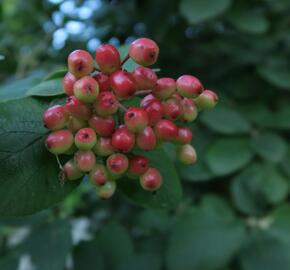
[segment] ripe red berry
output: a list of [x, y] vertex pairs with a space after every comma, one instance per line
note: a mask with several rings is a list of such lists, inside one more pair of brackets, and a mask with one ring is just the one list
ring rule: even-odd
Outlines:
[[176, 89], [176, 84], [174, 79], [170, 78], [161, 78], [157, 80], [155, 87], [153, 90], [153, 95], [158, 98], [161, 99], [167, 99], [169, 98], [175, 93]]
[[147, 158], [143, 156], [139, 155], [140, 156], [133, 156], [133, 157], [129, 159], [129, 165], [128, 174], [131, 176], [139, 176], [145, 173], [149, 168], [149, 162], [148, 158]]
[[105, 91], [100, 93], [95, 102], [94, 105], [95, 110], [98, 115], [104, 117], [109, 116], [113, 114], [117, 111], [119, 106], [119, 102], [113, 92]]
[[154, 64], [157, 60], [159, 53], [159, 48], [157, 44], [152, 40], [147, 38], [139, 38], [130, 44], [129, 49], [129, 56], [137, 63], [143, 66], [148, 66]]
[[73, 74], [75, 77], [79, 78], [83, 76], [89, 75], [93, 70], [94, 66], [93, 63], [93, 59], [91, 55], [86, 51], [82, 50], [76, 50], [72, 52], [71, 52], [68, 57], [68, 66], [69, 72]]
[[78, 149], [83, 150], [89, 150], [93, 148], [96, 143], [97, 139], [96, 134], [94, 130], [90, 128], [81, 128], [76, 134], [74, 140], [76, 145]]
[[121, 126], [113, 133], [112, 138], [112, 146], [116, 149], [123, 152], [129, 152], [133, 149], [135, 142], [135, 134], [128, 130], [129, 129], [125, 126]]
[[75, 82], [74, 87], [74, 95], [81, 101], [85, 103], [93, 103], [97, 97], [99, 93], [99, 87], [97, 82], [96, 81], [96, 80], [89, 76], [85, 76]]
[[148, 124], [151, 126], [155, 126], [161, 119], [163, 117], [164, 111], [163, 107], [160, 101], [156, 99], [153, 99], [147, 106], [146, 104], [145, 108], [144, 108], [148, 116], [148, 120], [149, 120]]
[[64, 91], [66, 95], [70, 96], [74, 95], [73, 88], [74, 88], [74, 84], [77, 80], [77, 79], [72, 73], [68, 72], [64, 77], [62, 83]]
[[135, 79], [137, 86], [138, 90], [146, 90], [153, 89], [157, 81], [157, 76], [155, 72], [151, 69], [146, 67], [138, 66], [133, 70], [132, 74]]
[[186, 145], [179, 146], [179, 148], [177, 150], [177, 157], [181, 163], [188, 165], [195, 163], [197, 159], [197, 155], [195, 149], [189, 144], [184, 144]]
[[116, 95], [120, 98], [126, 99], [134, 95], [137, 89], [137, 86], [134, 78], [131, 74], [126, 71], [122, 70], [118, 70], [113, 73], [110, 77], [110, 83], [111, 87]]
[[131, 107], [125, 112], [124, 119], [125, 124], [130, 131], [138, 133], [139, 132], [143, 131], [144, 129], [148, 124], [148, 116], [145, 110], [141, 108], [133, 107]]
[[210, 90], [206, 90], [198, 96], [195, 100], [195, 102], [198, 108], [201, 109], [208, 109], [212, 108], [216, 105], [218, 101], [218, 97], [215, 92], [214, 92]]
[[140, 178], [140, 183], [143, 189], [151, 191], [154, 191], [160, 188], [162, 184], [162, 177], [157, 169], [153, 168], [149, 168]]
[[71, 180], [76, 180], [81, 178], [84, 174], [77, 166], [74, 161], [73, 159], [66, 162], [63, 167], [64, 171], [64, 172], [66, 179]]
[[178, 133], [178, 127], [170, 120], [163, 119], [158, 122], [154, 128], [154, 131], [157, 138], [161, 140], [173, 140], [177, 137]]
[[172, 120], [176, 120], [180, 118], [181, 117], [183, 113], [183, 109], [180, 101], [176, 98], [171, 98], [162, 102], [165, 117], [168, 119]]
[[184, 98], [181, 102], [183, 109], [183, 114], [181, 118], [182, 118], [182, 120], [190, 122], [196, 119], [198, 112], [197, 107], [194, 102], [194, 101], [188, 98]]
[[98, 156], [108, 156], [114, 153], [115, 150], [114, 149], [111, 143], [111, 138], [109, 137], [99, 137], [94, 147], [93, 148], [94, 153]]
[[79, 169], [84, 172], [88, 172], [92, 170], [96, 164], [96, 158], [94, 153], [90, 150], [86, 151], [78, 150], [74, 155], [74, 160]]
[[87, 120], [91, 117], [92, 111], [90, 106], [80, 101], [74, 96], [71, 96], [67, 98], [67, 100], [65, 106], [66, 109], [72, 116], [82, 120]]
[[141, 101], [140, 104], [141, 107], [146, 107], [150, 102], [154, 100], [158, 100], [156, 97], [151, 94], [146, 95]]
[[106, 163], [107, 168], [110, 174], [114, 176], [115, 175], [121, 175], [127, 171], [129, 164], [128, 158], [124, 155], [119, 153], [115, 153], [117, 154], [113, 154], [108, 157]]
[[80, 129], [86, 126], [87, 125], [85, 121], [72, 116], [69, 116], [69, 118], [66, 127], [74, 133], [78, 131]]
[[115, 121], [113, 117], [112, 116], [104, 117], [97, 116], [95, 115], [89, 120], [89, 124], [91, 128], [93, 128], [98, 135], [101, 136], [105, 137], [110, 136], [112, 135], [115, 129]]
[[148, 126], [142, 132], [138, 134], [136, 139], [137, 145], [140, 149], [147, 151], [155, 149], [156, 145], [156, 136], [152, 128]]
[[109, 76], [101, 72], [100, 72], [93, 76], [93, 77], [98, 83], [99, 87], [99, 91], [101, 92], [106, 91], [110, 91], [110, 83]]
[[113, 196], [116, 190], [116, 183], [113, 181], [107, 181], [104, 185], [96, 187], [96, 192], [99, 198], [103, 200], [106, 200]]
[[57, 130], [61, 129], [65, 127], [68, 120], [68, 115], [64, 107], [64, 106], [59, 105], [55, 105], [55, 106], [49, 108], [44, 112], [43, 117], [43, 122], [45, 127], [51, 130]]
[[89, 178], [92, 184], [97, 185], [104, 185], [109, 179], [109, 174], [107, 169], [104, 165], [100, 164], [96, 164], [94, 168], [90, 171]]
[[177, 79], [176, 84], [178, 93], [184, 97], [193, 98], [197, 97], [203, 90], [203, 86], [199, 80], [199, 79], [191, 75], [182, 75]]
[[184, 144], [189, 144], [191, 142], [192, 138], [192, 133], [190, 129], [186, 127], [179, 127], [178, 130], [178, 134], [175, 140], [177, 143]]
[[49, 134], [46, 140], [46, 146], [49, 151], [54, 154], [61, 154], [69, 150], [73, 143], [73, 135], [71, 131], [67, 130], [57, 130], [59, 131], [55, 131]]
[[120, 55], [117, 49], [113, 46], [109, 44], [104, 44], [100, 46], [99, 46], [96, 51], [96, 61], [99, 67], [103, 73], [110, 74], [115, 71], [119, 69], [120, 69], [121, 63]]

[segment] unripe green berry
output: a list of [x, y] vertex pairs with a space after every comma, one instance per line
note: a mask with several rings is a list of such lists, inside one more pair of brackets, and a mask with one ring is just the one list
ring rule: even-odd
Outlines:
[[113, 181], [107, 181], [104, 185], [96, 187], [96, 190], [98, 197], [104, 200], [106, 200], [110, 198], [115, 193], [116, 189], [116, 183]]
[[204, 90], [195, 100], [195, 102], [196, 104], [199, 109], [208, 109], [212, 108], [217, 104], [218, 100], [218, 96], [213, 91], [209, 90]]
[[197, 155], [195, 150], [192, 145], [188, 144], [186, 144], [179, 147], [178, 146], [177, 153], [177, 157], [181, 163], [188, 165], [193, 164], [195, 163], [197, 159]]

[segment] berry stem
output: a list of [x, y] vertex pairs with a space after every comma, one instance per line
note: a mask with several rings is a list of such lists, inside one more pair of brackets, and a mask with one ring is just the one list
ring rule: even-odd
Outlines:
[[127, 56], [122, 60], [121, 65], [122, 66], [128, 61], [130, 57], [128, 53]]
[[143, 96], [151, 93], [153, 91], [151, 90], [139, 90], [141, 91], [137, 91], [135, 94], [135, 96]]
[[125, 112], [127, 111], [127, 109], [120, 101], [119, 103], [119, 108]]
[[55, 154], [57, 162], [59, 166], [59, 169], [63, 171], [64, 171], [64, 169], [59, 159], [59, 157], [60, 156], [56, 155]]

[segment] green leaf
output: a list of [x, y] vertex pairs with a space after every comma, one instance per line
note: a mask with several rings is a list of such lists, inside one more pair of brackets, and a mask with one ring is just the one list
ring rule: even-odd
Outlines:
[[5, 58], [5, 56], [4, 55], [0, 55], [0, 61], [4, 60]]
[[230, 6], [231, 4], [231, 0], [221, 0], [217, 1], [213, 0], [193, 0], [195, 1], [187, 0], [182, 0], [180, 4], [180, 11], [183, 16], [188, 20], [188, 22], [193, 24], [208, 20], [217, 16], [221, 14], [227, 10]]
[[233, 110], [232, 109], [220, 106], [217, 106], [215, 109], [204, 112], [201, 115], [201, 120], [206, 126], [215, 131], [224, 134], [238, 134], [249, 133], [251, 128], [248, 121], [238, 112]]
[[17, 269], [19, 262], [19, 256], [13, 253], [12, 253], [0, 258], [0, 269], [7, 270], [13, 270]]
[[63, 79], [63, 78], [68, 71], [67, 69], [62, 69], [52, 72], [45, 77], [44, 80], [45, 81], [56, 79]]
[[120, 179], [118, 183], [118, 187], [126, 196], [128, 198], [135, 203], [147, 208], [162, 209], [170, 209], [175, 208], [178, 204], [181, 198], [182, 192], [179, 178], [174, 165], [167, 155], [166, 155], [162, 149], [158, 149], [148, 152], [141, 152], [144, 156], [148, 157], [153, 167], [159, 170], [161, 174], [163, 179], [163, 183], [160, 189], [154, 194], [143, 189], [141, 187], [138, 180], [124, 179]]
[[[123, 66], [123, 69], [127, 70], [128, 72], [132, 72], [135, 68], [139, 66], [138, 64], [134, 62], [130, 57]], [[120, 53], [122, 61], [124, 58], [125, 60], [125, 58], [128, 54], [128, 50], [129, 46], [127, 45], [123, 45], [118, 48], [118, 49]]]
[[48, 131], [43, 126], [41, 118], [43, 111], [48, 107], [47, 103], [41, 102], [31, 98], [26, 98], [20, 100], [12, 101], [2, 104], [0, 108], [0, 160], [1, 164], [0, 179], [0, 216], [13, 216], [28, 215], [49, 207], [60, 201], [72, 191], [78, 184], [78, 182], [68, 182], [62, 187], [58, 180], [59, 169], [54, 156], [48, 152], [44, 145], [44, 140]]
[[154, 270], [161, 270], [162, 268], [162, 263], [161, 256], [160, 256], [156, 254], [142, 253], [140, 254], [135, 254], [128, 257], [123, 261], [119, 264], [117, 265], [116, 270], [137, 270], [135, 269], [142, 270], [149, 270], [147, 269]]
[[285, 156], [287, 152], [288, 145], [286, 141], [281, 137], [278, 135], [274, 133], [263, 133], [253, 138], [252, 143], [253, 147], [258, 155], [267, 160], [274, 162], [280, 162]]
[[219, 269], [225, 266], [231, 259], [239, 249], [243, 242], [245, 234], [245, 229], [241, 222], [236, 218], [228, 207], [224, 202], [217, 198], [206, 197], [203, 201], [201, 206], [194, 208], [189, 212], [180, 217], [175, 227], [173, 227], [169, 239], [169, 244], [166, 256], [166, 263], [169, 270], [174, 270], [178, 269], [187, 270], [197, 269], [208, 270]]
[[52, 79], [54, 80], [49, 80], [43, 81], [37, 85], [33, 87], [27, 91], [27, 95], [36, 96], [54, 96], [64, 94], [62, 84], [62, 79]]
[[215, 142], [208, 150], [206, 154], [206, 161], [209, 167], [215, 174], [220, 176], [232, 173], [242, 168], [248, 164], [251, 160], [253, 156], [253, 152], [251, 148], [250, 142], [248, 139], [238, 138], [230, 138], [228, 139], [221, 139]]

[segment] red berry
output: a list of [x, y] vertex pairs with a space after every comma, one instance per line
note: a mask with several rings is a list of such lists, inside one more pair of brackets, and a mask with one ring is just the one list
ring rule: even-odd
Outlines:
[[124, 126], [120, 126], [113, 134], [112, 137], [112, 146], [116, 149], [123, 152], [130, 152], [134, 146], [135, 142], [135, 134], [128, 130], [128, 128]]
[[156, 145], [156, 136], [152, 128], [148, 126], [142, 132], [138, 134], [136, 139], [137, 145], [140, 149], [148, 151], [151, 150], [155, 149]]
[[93, 77], [98, 83], [99, 87], [99, 91], [101, 92], [106, 91], [110, 91], [110, 83], [109, 76], [101, 72], [100, 72], [93, 76]]
[[203, 90], [203, 86], [199, 80], [199, 79], [191, 75], [182, 75], [177, 79], [176, 84], [178, 93], [184, 97], [193, 98], [197, 97]]
[[80, 101], [74, 96], [71, 96], [67, 98], [67, 100], [65, 106], [66, 109], [72, 116], [82, 120], [87, 120], [91, 117], [92, 111], [90, 106]]
[[198, 112], [197, 108], [193, 100], [192, 100], [188, 98], [184, 98], [181, 102], [183, 109], [183, 114], [181, 118], [182, 118], [182, 120], [190, 122], [196, 119]]
[[94, 153], [90, 150], [86, 151], [78, 150], [75, 154], [74, 156], [74, 160], [79, 169], [84, 172], [88, 172], [92, 170], [96, 164], [96, 158]]
[[74, 95], [74, 94], [73, 90], [74, 84], [77, 80], [77, 79], [72, 73], [68, 72], [64, 77], [62, 83], [64, 91], [66, 95], [70, 96]]
[[106, 117], [102, 117], [94, 115], [89, 121], [89, 124], [91, 128], [93, 128], [98, 135], [101, 136], [105, 137], [110, 136], [112, 135], [115, 129], [115, 122], [114, 118], [110, 116]]
[[186, 145], [179, 146], [179, 148], [177, 150], [177, 158], [184, 164], [189, 165], [195, 163], [197, 159], [197, 155], [195, 149], [189, 144], [184, 144]]
[[96, 80], [89, 76], [85, 76], [78, 80], [74, 85], [74, 95], [81, 101], [85, 103], [93, 103], [97, 97], [99, 93], [99, 87], [97, 82], [96, 81]]
[[104, 185], [109, 179], [109, 174], [106, 167], [104, 165], [100, 164], [96, 164], [94, 168], [90, 171], [89, 178], [92, 184], [97, 185]]
[[61, 154], [65, 152], [70, 149], [70, 148], [73, 144], [73, 135], [71, 131], [67, 130], [57, 130], [59, 131], [55, 131], [49, 134], [46, 140], [46, 146], [49, 151], [54, 154]]
[[97, 186], [96, 191], [96, 192], [100, 199], [105, 200], [110, 199], [108, 198], [112, 197], [116, 190], [116, 183], [113, 181], [107, 181], [104, 185], [100, 186]]
[[143, 189], [151, 191], [154, 191], [160, 188], [162, 184], [162, 177], [157, 169], [153, 168], [149, 168], [140, 178], [140, 183]]
[[126, 71], [122, 70], [118, 70], [113, 73], [110, 77], [110, 84], [115, 94], [120, 98], [126, 99], [134, 95], [137, 89], [137, 86], [134, 78], [131, 74]]
[[119, 102], [113, 92], [105, 91], [100, 93], [95, 102], [94, 105], [95, 110], [98, 115], [104, 117], [109, 116], [113, 114], [117, 111], [119, 106]]
[[158, 100], [156, 97], [151, 94], [146, 95], [141, 101], [140, 104], [141, 107], [146, 107], [150, 102], [154, 100]]
[[68, 119], [68, 115], [64, 107], [64, 106], [59, 105], [55, 105], [55, 106], [49, 108], [44, 112], [43, 116], [43, 120], [44, 126], [51, 130], [58, 130], [64, 128], [66, 124]]
[[63, 167], [66, 179], [71, 180], [76, 180], [81, 178], [84, 174], [77, 166], [74, 161], [73, 159], [66, 162]]
[[71, 52], [68, 57], [68, 68], [70, 73], [71, 73], [78, 78], [84, 76], [88, 75], [92, 72], [94, 67], [93, 63], [93, 59], [91, 55], [86, 51], [82, 50], [76, 50], [72, 52]]
[[72, 116], [69, 116], [69, 118], [67, 124], [67, 128], [73, 132], [74, 133], [78, 131], [80, 129], [86, 126], [87, 125], [85, 121]]
[[134, 176], [139, 176], [145, 173], [149, 168], [149, 162], [148, 158], [147, 158], [143, 156], [133, 156], [129, 161], [129, 167], [128, 171], [129, 175]]
[[157, 81], [157, 76], [155, 72], [151, 69], [146, 67], [138, 66], [140, 67], [136, 67], [133, 71], [132, 74], [135, 79], [137, 86], [138, 89], [141, 90], [146, 90], [153, 89]]
[[76, 134], [74, 140], [76, 145], [78, 149], [83, 150], [89, 150], [93, 148], [96, 143], [97, 140], [95, 131], [93, 129], [89, 128], [81, 128]]
[[154, 64], [157, 60], [159, 53], [159, 48], [157, 44], [152, 40], [147, 38], [139, 38], [130, 44], [129, 49], [129, 56], [137, 63], [143, 66], [148, 66]]
[[124, 119], [125, 124], [129, 130], [133, 132], [138, 132], [136, 133], [143, 131], [144, 129], [148, 124], [148, 116], [145, 110], [141, 108], [131, 107], [133, 108], [130, 108], [125, 112]]
[[218, 101], [218, 97], [215, 92], [214, 92], [210, 90], [206, 90], [198, 96], [195, 100], [195, 102], [198, 108], [201, 109], [208, 109], [212, 108], [216, 105]]
[[149, 104], [145, 106], [145, 110], [147, 113], [149, 122], [147, 123], [151, 126], [155, 126], [161, 119], [163, 117], [164, 111], [163, 107], [160, 101], [156, 99], [149, 102]]
[[179, 100], [176, 98], [171, 98], [162, 102], [165, 117], [168, 119], [172, 120], [176, 120], [180, 118], [181, 117], [183, 113], [183, 109], [181, 104]]
[[94, 147], [93, 146], [93, 150], [97, 156], [108, 156], [114, 153], [114, 149], [111, 143], [111, 138], [109, 137], [99, 137]]
[[158, 139], [165, 140], [173, 140], [177, 137], [178, 133], [178, 128], [171, 120], [167, 120], [163, 119], [158, 122], [154, 128], [155, 134]]
[[155, 87], [153, 90], [153, 95], [158, 98], [161, 99], [167, 99], [169, 98], [175, 93], [176, 89], [176, 84], [174, 79], [170, 78], [161, 78], [157, 80]]
[[125, 155], [118, 153], [114, 154], [113, 154], [108, 157], [106, 163], [107, 168], [110, 174], [115, 175], [120, 175], [126, 172], [128, 168], [129, 164], [128, 158]]
[[120, 55], [117, 49], [113, 46], [109, 44], [104, 44], [100, 46], [99, 46], [96, 51], [96, 61], [101, 71], [107, 74], [111, 74], [113, 72], [119, 69], [120, 69], [121, 63]]
[[178, 130], [178, 134], [175, 140], [178, 143], [183, 144], [187, 144], [191, 142], [192, 138], [192, 133], [190, 129], [185, 127], [179, 127]]

